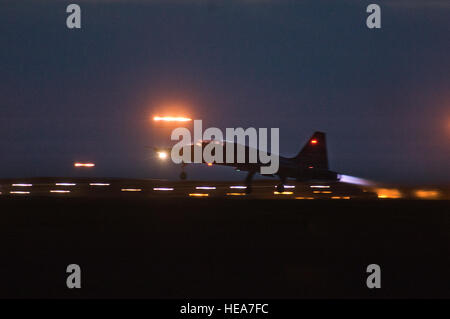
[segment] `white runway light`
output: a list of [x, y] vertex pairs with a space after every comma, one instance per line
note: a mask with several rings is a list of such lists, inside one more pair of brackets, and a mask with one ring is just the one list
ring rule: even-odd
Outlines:
[[198, 190], [215, 190], [216, 188], [217, 187], [207, 186], [199, 186], [195, 188]]
[[31, 187], [34, 185], [32, 184], [12, 184], [13, 187]]
[[76, 186], [76, 183], [55, 183], [56, 186]]
[[50, 190], [50, 193], [69, 193], [72, 191], [66, 190]]
[[28, 191], [11, 191], [10, 194], [17, 194], [26, 195], [31, 193]]
[[310, 188], [330, 188], [330, 186], [328, 185], [311, 185]]
[[230, 189], [245, 189], [248, 187], [246, 186], [230, 186]]
[[153, 188], [154, 191], [172, 191], [175, 189], [173, 188], [168, 188], [160, 187], [156, 187], [158, 188]]
[[91, 183], [88, 185], [93, 186], [110, 186], [110, 184], [108, 183]]

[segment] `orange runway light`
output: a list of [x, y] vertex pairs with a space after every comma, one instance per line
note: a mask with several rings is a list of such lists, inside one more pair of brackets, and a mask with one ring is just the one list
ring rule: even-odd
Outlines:
[[210, 194], [202, 193], [190, 193], [189, 196], [192, 197], [208, 197], [209, 195]]
[[143, 190], [141, 189], [132, 189], [128, 188], [126, 189], [121, 189], [122, 192], [140, 192]]
[[291, 195], [294, 193], [292, 192], [287, 192], [289, 191], [281, 192], [275, 191], [274, 194], [277, 195]]
[[86, 167], [88, 168], [95, 167], [95, 164], [93, 163], [82, 163], [76, 162], [78, 163], [74, 163], [74, 167]]
[[375, 190], [378, 196], [378, 198], [383, 199], [397, 199], [402, 197], [402, 195], [398, 189], [379, 188], [375, 189]]
[[227, 196], [242, 196], [246, 195], [246, 193], [226, 193]]
[[155, 121], [176, 122], [185, 122], [192, 121], [192, 119], [185, 117], [181, 117], [163, 116], [165, 117], [158, 116], [154, 116], [153, 119]]
[[440, 192], [436, 190], [416, 190], [414, 193], [417, 198], [424, 199], [435, 199], [440, 197]]

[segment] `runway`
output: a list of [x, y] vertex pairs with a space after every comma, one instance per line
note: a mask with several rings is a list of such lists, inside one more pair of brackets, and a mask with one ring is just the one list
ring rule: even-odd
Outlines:
[[[277, 180], [256, 180], [251, 195], [245, 195], [245, 185], [229, 181], [173, 181], [148, 179], [76, 178], [53, 178], [5, 179], [0, 181], [0, 248], [2, 260], [0, 271], [4, 278], [0, 291], [0, 297], [55, 298], [319, 298], [391, 297], [405, 298], [450, 296], [447, 283], [450, 279], [449, 238], [448, 228], [450, 224], [448, 190], [443, 187], [404, 187], [389, 185], [366, 187], [342, 183], [327, 184], [288, 182], [285, 186], [286, 194], [278, 194], [275, 188]], [[368, 290], [365, 283], [367, 264], [378, 263], [383, 269], [383, 289], [376, 291]], [[83, 270], [83, 288], [76, 291], [68, 290], [65, 285], [67, 264], [78, 263]]]
[[[257, 199], [231, 200], [227, 197], [193, 198], [188, 196], [164, 198], [126, 192], [124, 196], [94, 197], [77, 197], [65, 194], [46, 196], [15, 196], [0, 197], [0, 240], [2, 284], [0, 288], [0, 297], [41, 298], [323, 298], [408, 298], [449, 297], [450, 264], [449, 233], [450, 218], [449, 213], [450, 201], [434, 200], [277, 200]], [[366, 287], [366, 266], [374, 263], [380, 265], [382, 272], [382, 288], [375, 291]], [[82, 288], [74, 290], [66, 288], [66, 266], [75, 263], [82, 268]]]
[[6, 179], [0, 180], [0, 196], [7, 197], [27, 197], [31, 196], [48, 197], [114, 197], [147, 198], [216, 198], [239, 199], [290, 199], [305, 200], [322, 199], [339, 200], [362, 199], [430, 199], [441, 200], [450, 199], [450, 187], [432, 187], [384, 185], [370, 186], [362, 186], [339, 182], [327, 183], [306, 183], [291, 181], [286, 183], [284, 192], [277, 192], [276, 187], [278, 181], [274, 179], [266, 180], [257, 180], [253, 182], [251, 194], [247, 194], [245, 183], [233, 181], [172, 181], [156, 179], [128, 179], [106, 178], [84, 178], [56, 177], [50, 178]]

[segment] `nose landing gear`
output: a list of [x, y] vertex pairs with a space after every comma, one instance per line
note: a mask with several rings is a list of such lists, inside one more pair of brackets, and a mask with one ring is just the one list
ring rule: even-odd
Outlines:
[[283, 193], [285, 189], [283, 183], [281, 183], [277, 185], [276, 188], [277, 192], [282, 193]]

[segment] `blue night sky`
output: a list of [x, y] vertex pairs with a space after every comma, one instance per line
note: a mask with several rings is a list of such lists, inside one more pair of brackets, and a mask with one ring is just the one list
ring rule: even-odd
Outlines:
[[[437, 1], [282, 1], [259, 0], [199, 1], [119, 1], [9, 1], [1, 0], [0, 5], [0, 149], [0, 177], [56, 176], [79, 175], [72, 166], [74, 161], [93, 161], [98, 165], [89, 175], [116, 177], [159, 178], [177, 178], [180, 169], [173, 164], [157, 162], [150, 147], [170, 145], [170, 128], [155, 127], [150, 116], [171, 108], [203, 121], [205, 127], [280, 127], [280, 155], [294, 156], [315, 130], [327, 131], [330, 166], [335, 171], [379, 181], [413, 183], [444, 183], [450, 181], [450, 1]], [[229, 168], [211, 168], [203, 166], [188, 169], [192, 179], [236, 179], [246, 176]], [[69, 30], [66, 26], [66, 5], [75, 2], [82, 8], [82, 30]], [[382, 7], [382, 29], [373, 31], [366, 27], [366, 6], [374, 2]]]

